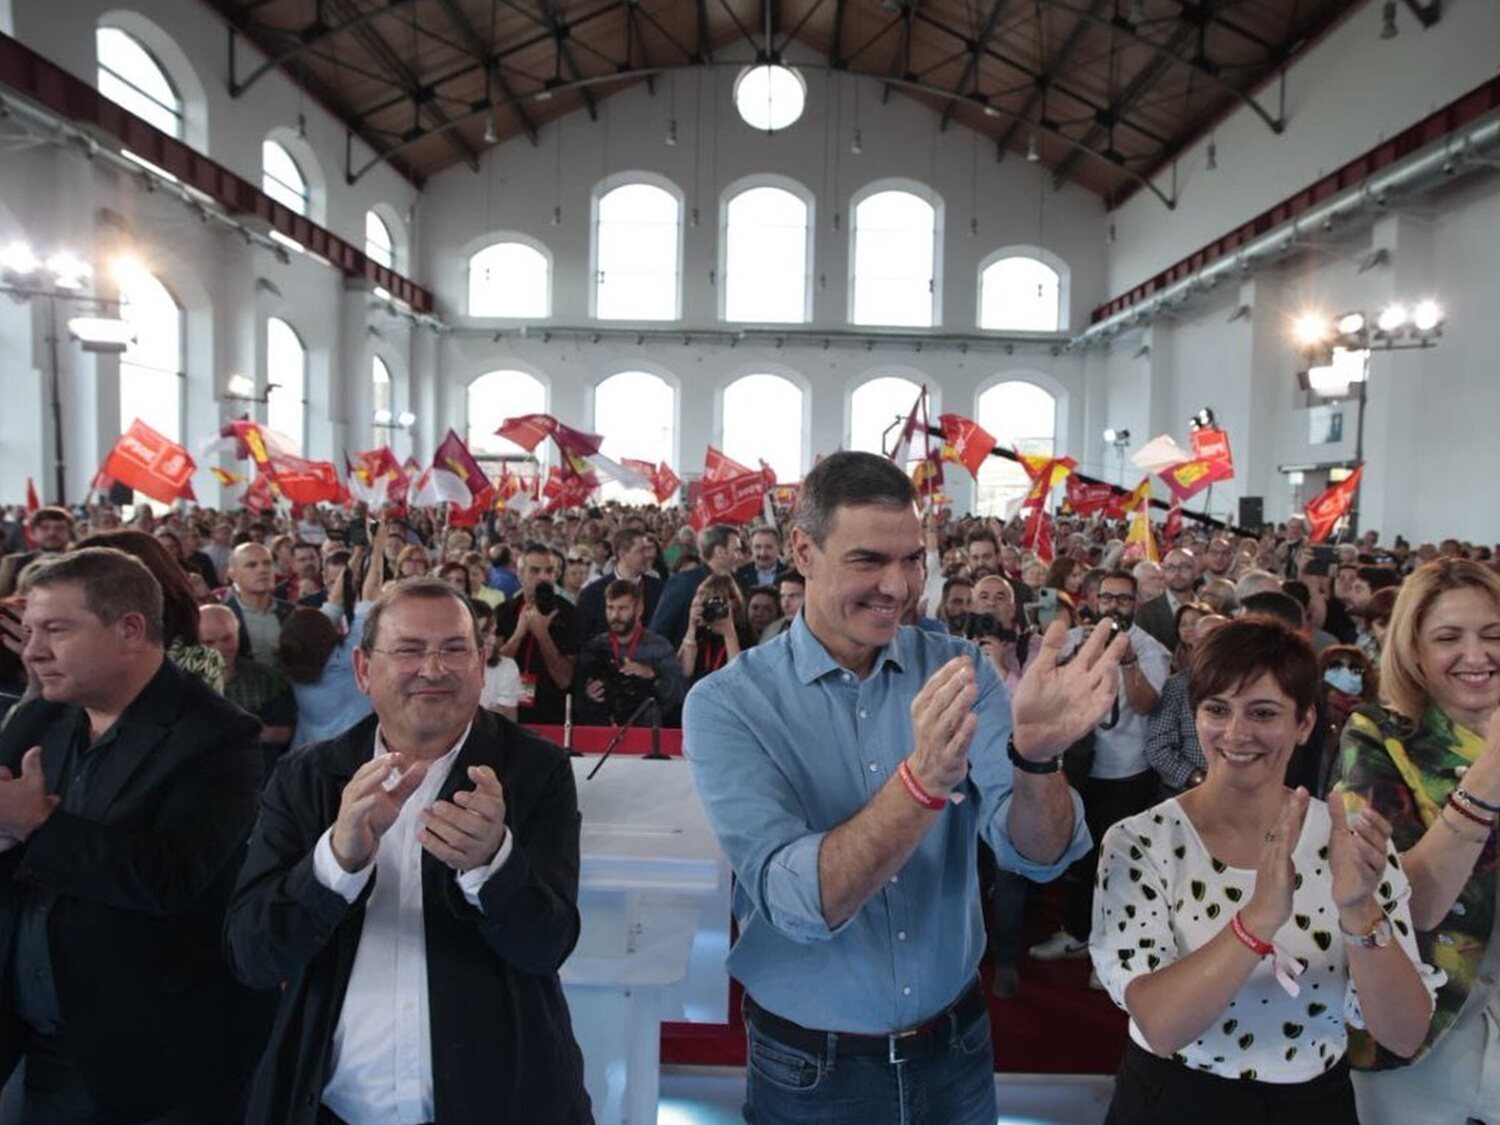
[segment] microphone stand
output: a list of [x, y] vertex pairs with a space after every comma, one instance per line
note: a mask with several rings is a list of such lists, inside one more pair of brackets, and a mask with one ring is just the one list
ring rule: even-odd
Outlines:
[[634, 725], [636, 721], [655, 700], [653, 696], [648, 696], [622, 724], [613, 733], [599, 761], [587, 776], [585, 780], [592, 780], [602, 767], [622, 740], [626, 732]]
[[652, 760], [666, 760], [667, 756], [661, 750], [661, 714], [658, 702], [653, 695], [649, 700], [651, 707], [651, 751], [643, 757]]

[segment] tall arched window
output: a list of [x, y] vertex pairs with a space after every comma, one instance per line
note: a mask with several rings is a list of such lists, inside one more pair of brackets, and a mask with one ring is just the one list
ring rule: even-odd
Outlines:
[[1023, 254], [1005, 254], [991, 261], [981, 269], [979, 284], [979, 328], [990, 330], [1057, 332], [1064, 326], [1061, 277], [1059, 271], [1039, 258]]
[[780, 482], [796, 482], [803, 476], [804, 416], [804, 391], [791, 380], [777, 374], [759, 373], [740, 377], [726, 387], [722, 396], [722, 451], [731, 458], [753, 468], [763, 459], [772, 467]]
[[930, 328], [937, 323], [936, 243], [937, 237], [937, 210], [931, 202], [907, 190], [885, 190], [866, 196], [854, 208], [852, 267], [852, 321], [857, 324]]
[[675, 194], [649, 183], [635, 182], [621, 185], [603, 194], [598, 200], [595, 239], [595, 316], [599, 319], [640, 320], [674, 320], [680, 316], [680, 268], [681, 206]]
[[184, 382], [184, 313], [170, 292], [152, 273], [138, 263], [121, 263], [117, 268], [122, 319], [130, 324], [134, 338], [120, 359], [120, 424], [122, 433], [136, 417], [175, 442], [182, 440], [182, 413]]
[[807, 321], [810, 265], [809, 240], [809, 206], [806, 200], [782, 188], [762, 186], [741, 191], [728, 201], [725, 209], [724, 262], [724, 319], [763, 323], [799, 323]]
[[266, 363], [267, 381], [267, 426], [291, 441], [299, 453], [306, 447], [307, 351], [294, 329], [285, 321], [275, 317], [268, 319]]
[[265, 140], [262, 147], [263, 171], [262, 190], [269, 196], [300, 215], [307, 216], [309, 208], [309, 191], [306, 176], [288, 150], [275, 140]]
[[[883, 453], [882, 437], [898, 418], [903, 421], [908, 416], [921, 389], [920, 385], [912, 380], [896, 376], [882, 376], [865, 381], [853, 391], [850, 401], [850, 429], [848, 446], [851, 450]], [[913, 446], [914, 454], [921, 457], [920, 436]], [[893, 446], [898, 433], [892, 431], [886, 442]]]
[[550, 263], [546, 254], [520, 241], [501, 241], [486, 246], [471, 256], [468, 269], [468, 315], [522, 318], [547, 318], [550, 314]]
[[372, 382], [372, 410], [376, 422], [390, 423], [393, 412], [393, 388], [389, 367], [379, 356], [372, 358], [371, 378]]
[[387, 269], [394, 269], [395, 252], [394, 241], [391, 231], [385, 222], [374, 210], [366, 211], [365, 222], [365, 253], [368, 258]]
[[[998, 447], [1030, 454], [1052, 455], [1055, 450], [1057, 401], [1053, 395], [1035, 384], [1022, 381], [1005, 381], [990, 387], [978, 397], [976, 422], [995, 437]], [[982, 464], [977, 480], [976, 509], [981, 515], [1002, 514], [1008, 505], [1025, 493], [1029, 487], [1029, 481], [1019, 464], [1009, 459], [990, 457]]]
[[183, 136], [183, 101], [164, 69], [134, 36], [115, 27], [101, 27], [96, 30], [97, 86], [99, 93], [160, 130], [179, 139]]
[[[507, 439], [497, 436], [495, 432], [506, 418], [547, 412], [548, 388], [538, 379], [525, 371], [504, 369], [482, 374], [470, 382], [467, 389], [467, 444], [492, 478], [498, 476], [497, 467], [501, 459], [516, 459], [531, 456], [526, 450]], [[534, 455], [542, 462], [549, 461], [549, 440], [538, 445]]]
[[[599, 383], [594, 392], [593, 430], [602, 436], [601, 452], [612, 459], [635, 458], [655, 465], [663, 461], [675, 463], [676, 390], [668, 381], [653, 373], [642, 371], [622, 371]], [[647, 490], [626, 490], [615, 482], [608, 482], [601, 491], [601, 498], [629, 503], [654, 503], [654, 496]]]

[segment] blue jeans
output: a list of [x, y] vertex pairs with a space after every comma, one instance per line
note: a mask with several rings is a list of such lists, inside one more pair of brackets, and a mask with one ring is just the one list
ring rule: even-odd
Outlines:
[[994, 1065], [988, 1011], [982, 1011], [965, 1023], [955, 1019], [935, 1033], [942, 1038], [927, 1055], [893, 1063], [883, 1056], [851, 1056], [837, 1052], [837, 1034], [829, 1034], [827, 1046], [815, 1052], [784, 1043], [748, 1023], [747, 1087], [743, 1116], [750, 1125], [995, 1125], [998, 1114], [994, 1083]]

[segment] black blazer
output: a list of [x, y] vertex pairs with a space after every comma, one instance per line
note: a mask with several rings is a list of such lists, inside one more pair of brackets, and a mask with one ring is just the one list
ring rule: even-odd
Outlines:
[[[505, 789], [506, 822], [516, 841], [511, 856], [481, 889], [482, 912], [468, 905], [450, 868], [423, 852], [422, 871], [436, 1121], [449, 1125], [588, 1125], [593, 1117], [557, 971], [578, 940], [579, 815], [571, 766], [563, 751], [494, 713], [481, 709], [438, 797], [443, 800], [468, 783], [468, 766], [490, 764]], [[267, 788], [227, 919], [226, 936], [234, 972], [251, 987], [285, 985], [271, 1038], [255, 1080], [247, 1122], [253, 1125], [313, 1125], [329, 1075], [332, 1041], [358, 947], [369, 890], [353, 905], [315, 880], [312, 855], [317, 840], [336, 818], [342, 791], [355, 770], [372, 756], [377, 719], [372, 715], [332, 741], [307, 746], [282, 758]]]
[[[753, 590], [760, 587], [758, 572], [755, 563], [751, 561], [740, 566], [734, 572], [734, 577], [742, 592], [747, 596]], [[764, 588], [775, 589], [780, 577], [787, 573], [789, 567], [785, 564], [778, 562], [774, 579]]]
[[1175, 652], [1178, 644], [1178, 636], [1175, 615], [1165, 593], [1142, 604], [1135, 614], [1135, 623], [1165, 647], [1169, 654]]
[[[254, 993], [232, 980], [220, 940], [225, 911], [255, 813], [263, 767], [258, 742], [259, 722], [165, 660], [159, 672], [119, 718], [115, 741], [103, 750], [82, 813], [56, 812], [24, 843], [0, 855], [0, 965], [8, 962], [27, 887], [46, 888], [57, 896], [50, 913], [49, 944], [55, 984], [71, 1053], [94, 1100], [126, 1120], [154, 1119], [179, 1105], [246, 1082], [260, 1053], [274, 1008], [275, 995]], [[80, 712], [76, 707], [35, 699], [18, 708], [0, 735], [0, 762], [18, 774], [22, 754], [40, 744], [49, 791], [54, 792]], [[8, 1010], [0, 1018], [0, 1081], [11, 1072], [22, 1049], [22, 1026]]]

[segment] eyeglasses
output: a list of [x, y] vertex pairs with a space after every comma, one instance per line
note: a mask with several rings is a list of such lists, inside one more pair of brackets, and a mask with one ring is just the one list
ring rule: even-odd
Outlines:
[[369, 650], [389, 657], [398, 668], [407, 671], [414, 670], [424, 665], [430, 656], [435, 656], [440, 666], [448, 671], [463, 670], [478, 654], [478, 650], [466, 645], [446, 645], [437, 649], [403, 645], [392, 649], [373, 649]]
[[1124, 606], [1133, 605], [1136, 599], [1134, 594], [1106, 594], [1102, 593], [1097, 595], [1097, 601], [1100, 606], [1115, 605]]

